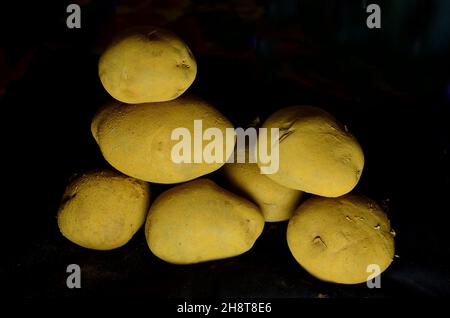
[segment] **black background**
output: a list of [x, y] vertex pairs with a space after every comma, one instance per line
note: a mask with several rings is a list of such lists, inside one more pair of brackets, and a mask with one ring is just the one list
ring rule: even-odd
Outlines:
[[[364, 1], [193, 1], [82, 1], [82, 28], [69, 30], [65, 25], [67, 1], [1, 4], [1, 87], [3, 180], [4, 198], [2, 225], [4, 260], [1, 265], [1, 280], [7, 283], [9, 296], [31, 298], [56, 298], [118, 296], [132, 297], [304, 297], [308, 298], [442, 296], [450, 295], [448, 219], [450, 182], [448, 159], [449, 144], [450, 56], [450, 8], [447, 1], [373, 1], [382, 7], [382, 30], [367, 30]], [[147, 24], [167, 27], [185, 39], [197, 59], [198, 75], [189, 92], [210, 101], [237, 126], [245, 126], [258, 116], [263, 120], [276, 109], [296, 104], [313, 104], [328, 110], [347, 126], [360, 142], [365, 152], [366, 164], [357, 191], [382, 202], [397, 233], [395, 261], [382, 276], [382, 289], [368, 289], [364, 284], [352, 286], [324, 283], [307, 274], [295, 261], [288, 250], [285, 237], [287, 223], [267, 224], [262, 235], [249, 253], [230, 259], [186, 266], [169, 265], [153, 256], [147, 247], [142, 230], [124, 247], [109, 252], [91, 251], [74, 245], [60, 235], [55, 217], [64, 188], [72, 174], [107, 166], [90, 133], [90, 120], [97, 109], [110, 98], [98, 80], [97, 65], [100, 52], [115, 33], [133, 24]], [[82, 289], [73, 291], [66, 287], [66, 266], [72, 263], [80, 264], [82, 272]], [[157, 194], [168, 187], [155, 185], [152, 190]], [[221, 184], [220, 172], [210, 176]], [[131, 14], [123, 14], [122, 7], [132, 8]]]

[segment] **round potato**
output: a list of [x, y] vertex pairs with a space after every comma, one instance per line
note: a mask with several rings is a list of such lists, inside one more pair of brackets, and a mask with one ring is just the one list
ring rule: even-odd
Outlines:
[[75, 178], [66, 188], [57, 216], [57, 220], [60, 231], [69, 240], [83, 247], [99, 250], [110, 250], [126, 244], [143, 224], [149, 207], [150, 191], [147, 183], [107, 170], [101, 170], [83, 174]]
[[145, 227], [145, 233], [150, 250], [158, 257], [167, 262], [177, 264], [188, 264], [232, 257], [248, 251], [262, 232], [264, 224], [264, 219], [258, 208], [252, 203], [223, 189], [208, 179], [199, 179], [175, 187], [161, 194], [150, 208]]
[[275, 182], [262, 173], [256, 163], [252, 163], [247, 160], [244, 164], [236, 162], [224, 164], [223, 171], [225, 177], [234, 188], [244, 193], [259, 206], [267, 222], [275, 222], [288, 220], [293, 212], [300, 202], [303, 192], [285, 187]]
[[[350, 192], [358, 182], [364, 166], [364, 156], [361, 148], [356, 139], [349, 133], [328, 113], [321, 109], [310, 106], [294, 106], [279, 110], [270, 116], [262, 126], [264, 128], [279, 128], [279, 171], [266, 175], [276, 182], [286, 187], [326, 197], [338, 197]], [[267, 143], [271, 145], [270, 134]], [[259, 161], [258, 166], [262, 166]]]
[[373, 271], [372, 265], [375, 269], [377, 265], [381, 273], [391, 264], [394, 256], [394, 233], [390, 226], [390, 222], [385, 214], [377, 204], [368, 198], [359, 195], [349, 194], [339, 198], [322, 198], [316, 197], [306, 200], [295, 212], [289, 222], [287, 233], [287, 240], [289, 248], [295, 258], [305, 270], [317, 278], [326, 281], [345, 284], [354, 284], [366, 282]]
[[139, 103], [168, 101], [176, 98], [188, 89], [195, 79], [197, 69], [195, 60], [189, 48], [179, 37], [169, 31], [153, 27], [140, 27], [128, 31], [115, 40], [103, 53], [99, 62], [99, 77], [104, 87], [112, 97], [122, 102], [134, 104]]
[[[202, 133], [209, 128], [217, 129], [225, 137], [227, 128], [233, 128], [232, 124], [221, 114], [206, 102], [194, 97], [184, 96], [172, 101], [134, 105], [129, 105], [113, 102], [99, 111], [92, 121], [91, 131], [98, 144], [105, 159], [115, 168], [125, 174], [145, 181], [168, 184], [188, 181], [217, 170], [225, 163], [227, 158], [227, 146], [232, 148], [234, 144], [234, 139], [230, 141], [230, 146], [226, 142], [222, 143], [222, 156], [217, 161], [211, 162], [204, 160], [202, 142]], [[172, 136], [176, 129], [181, 129], [189, 134], [188, 138], [184, 136]], [[188, 155], [185, 161], [178, 161], [174, 156], [179, 154]], [[196, 132], [194, 121], [201, 121], [202, 129]], [[174, 147], [181, 144], [186, 145], [185, 149]], [[196, 144], [195, 139], [199, 139], [201, 143]], [[200, 162], [195, 162], [196, 157], [200, 158]]]

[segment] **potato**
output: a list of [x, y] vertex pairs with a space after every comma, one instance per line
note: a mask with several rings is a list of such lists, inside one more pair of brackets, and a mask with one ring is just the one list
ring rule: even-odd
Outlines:
[[[220, 113], [207, 103], [195, 97], [184, 96], [172, 101], [157, 103], [150, 103], [135, 105], [129, 105], [113, 102], [99, 111], [92, 121], [91, 131], [98, 144], [105, 159], [115, 168], [125, 174], [149, 182], [169, 184], [191, 180], [219, 169], [226, 162], [227, 154], [224, 142], [223, 156], [219, 162], [208, 163], [203, 160], [199, 163], [194, 163], [194, 151], [202, 155], [202, 149], [194, 147], [194, 120], [202, 120], [203, 130], [213, 127], [219, 128], [222, 134], [226, 135], [226, 128], [233, 128], [232, 124]], [[173, 130], [182, 127], [188, 129], [192, 137], [189, 144], [191, 149], [191, 162], [177, 163], [173, 161], [172, 154], [173, 147], [180, 142], [179, 139], [171, 140]], [[234, 140], [230, 147], [234, 146]]]
[[[263, 128], [280, 128], [279, 145], [279, 171], [266, 175], [276, 182], [286, 187], [326, 197], [338, 197], [351, 191], [359, 181], [364, 165], [364, 158], [362, 150], [356, 139], [349, 133], [329, 114], [323, 110], [310, 106], [292, 106], [278, 111], [271, 115], [263, 124]], [[262, 163], [258, 162], [259, 167]], [[271, 143], [269, 135], [269, 144]]]
[[104, 87], [112, 97], [122, 102], [133, 104], [149, 102], [159, 102], [175, 99], [188, 89], [195, 79], [197, 69], [195, 60], [189, 48], [179, 37], [169, 31], [153, 27], [140, 27], [128, 31], [115, 40], [104, 52], [99, 61], [99, 77]]
[[311, 274], [319, 279], [326, 281], [345, 284], [355, 284], [365, 282], [373, 272], [369, 265], [374, 264], [378, 265], [381, 272], [385, 270], [392, 262], [394, 255], [394, 233], [390, 226], [390, 222], [385, 214], [375, 202], [361, 195], [349, 194], [339, 198], [324, 198], [316, 197], [306, 200], [295, 212], [289, 221], [287, 233], [287, 240], [289, 248], [298, 263]]
[[60, 231], [66, 238], [82, 247], [99, 250], [110, 250], [126, 244], [143, 224], [149, 207], [150, 191], [147, 183], [107, 170], [89, 172], [76, 177], [66, 188], [57, 216], [57, 220]]
[[172, 188], [160, 195], [150, 208], [145, 227], [146, 238], [150, 249], [156, 256], [167, 262], [177, 264], [189, 264], [232, 257], [248, 251], [262, 232], [264, 224], [264, 219], [258, 208], [252, 203], [223, 189], [208, 179], [199, 179]]
[[[287, 188], [275, 182], [262, 173], [256, 163], [251, 163], [247, 159], [245, 163], [239, 163], [235, 161], [234, 163], [228, 163], [224, 165], [223, 170], [224, 176], [234, 188], [244, 193], [259, 206], [267, 222], [275, 222], [288, 220], [293, 212], [300, 202], [303, 192]], [[246, 154], [248, 157], [248, 149]]]

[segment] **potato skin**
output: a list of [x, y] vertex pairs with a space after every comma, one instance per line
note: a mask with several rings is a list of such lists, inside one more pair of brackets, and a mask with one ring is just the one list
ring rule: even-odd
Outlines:
[[170, 139], [172, 132], [175, 128], [184, 127], [189, 129], [192, 137], [191, 141], [192, 159], [194, 149], [194, 120], [202, 120], [203, 130], [212, 127], [219, 128], [225, 137], [226, 128], [233, 128], [232, 124], [221, 114], [209, 104], [198, 98], [191, 96], [183, 96], [173, 101], [157, 103], [148, 103], [136, 105], [129, 105], [113, 102], [102, 108], [94, 117], [91, 126], [91, 132], [98, 144], [105, 159], [115, 168], [125, 174], [144, 181], [167, 184], [183, 182], [191, 180], [219, 169], [227, 160], [224, 142], [224, 156], [222, 162], [216, 163], [176, 163], [172, 161], [171, 150], [179, 141]]
[[361, 148], [356, 139], [342, 127], [330, 114], [319, 108], [311, 106], [292, 106], [280, 110], [271, 115], [263, 124], [263, 128], [280, 128], [279, 147], [279, 169], [276, 173], [266, 175], [276, 182], [286, 187], [326, 197], [338, 197], [350, 192], [358, 182], [364, 166], [364, 156]]
[[287, 240], [289, 248], [298, 263], [311, 274], [317, 278], [326, 281], [344, 284], [354, 284], [366, 282], [371, 272], [367, 272], [368, 266], [372, 264], [378, 264], [382, 273], [391, 263], [394, 256], [394, 233], [386, 215], [375, 202], [363, 196], [354, 194], [349, 194], [339, 198], [326, 198], [314, 197], [305, 201], [296, 211], [289, 221], [287, 233]]
[[197, 69], [196, 62], [188, 46], [177, 36], [169, 31], [154, 27], [141, 27], [131, 29], [121, 35], [106, 48], [99, 61], [98, 69], [101, 82], [110, 95], [121, 102], [133, 104], [149, 102], [159, 102], [175, 99], [185, 92], [194, 81]]
[[172, 188], [161, 194], [150, 208], [145, 227], [146, 238], [150, 249], [156, 256], [167, 262], [175, 264], [190, 264], [232, 257], [242, 254], [250, 249], [263, 230], [264, 224], [264, 219], [260, 211], [254, 204], [223, 189], [208, 179], [198, 179]]
[[275, 182], [260, 172], [260, 170], [256, 163], [236, 163], [226, 163], [223, 168], [223, 173], [225, 177], [235, 189], [243, 192], [259, 206], [264, 216], [266, 222], [276, 222], [288, 220], [299, 203], [304, 192], [287, 188]]
[[71, 181], [65, 190], [62, 201], [57, 214], [57, 222], [62, 235], [74, 243], [86, 248], [100, 250], [110, 250], [126, 244], [143, 224], [148, 210], [150, 199], [150, 191], [147, 183], [107, 170], [99, 170], [82, 174]]

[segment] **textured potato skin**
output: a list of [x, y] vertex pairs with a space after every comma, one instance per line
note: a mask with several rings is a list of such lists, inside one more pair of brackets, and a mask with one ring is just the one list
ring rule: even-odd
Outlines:
[[387, 216], [374, 201], [363, 196], [354, 194], [349, 194], [338, 198], [326, 198], [314, 197], [305, 201], [295, 212], [288, 223], [287, 238], [288, 246], [294, 257], [301, 266], [311, 274], [321, 280], [344, 284], [354, 284], [366, 282], [371, 272], [367, 271], [369, 264], [378, 264], [382, 273], [391, 263], [394, 256], [394, 234]]
[[99, 250], [110, 250], [126, 244], [144, 223], [150, 200], [150, 191], [147, 183], [107, 170], [98, 170], [82, 174], [72, 180], [65, 190], [62, 201], [57, 214], [57, 220], [60, 231], [66, 238], [82, 247]]
[[196, 149], [194, 145], [194, 120], [202, 120], [203, 130], [212, 127], [219, 128], [225, 137], [226, 128], [233, 128], [232, 124], [220, 113], [209, 104], [201, 99], [191, 96], [183, 96], [175, 100], [158, 103], [148, 103], [136, 105], [122, 104], [114, 101], [101, 109], [94, 117], [91, 126], [91, 132], [98, 144], [105, 159], [115, 168], [125, 174], [144, 181], [167, 184], [183, 182], [191, 180], [219, 169], [226, 161], [225, 141], [223, 150], [224, 156], [222, 162], [203, 163], [173, 163], [171, 152], [174, 145], [179, 142], [171, 139], [172, 130], [181, 127], [189, 128], [192, 138], [191, 142], [192, 158]]
[[267, 177], [267, 175], [261, 174], [260, 170], [256, 163], [244, 162], [246, 163], [235, 163], [226, 163], [223, 168], [223, 173], [225, 177], [235, 189], [243, 192], [259, 206], [267, 222], [276, 222], [288, 220], [300, 201], [303, 193], [302, 191], [287, 188], [279, 184]]
[[249, 250], [262, 232], [264, 225], [264, 218], [256, 205], [223, 189], [208, 179], [198, 179], [172, 188], [161, 194], [150, 208], [145, 227], [146, 238], [150, 249], [156, 256], [167, 262], [177, 264], [190, 264], [231, 257], [239, 255]]
[[169, 31], [154, 27], [138, 27], [127, 31], [110, 44], [103, 53], [99, 61], [98, 70], [100, 79], [104, 87], [112, 97], [122, 102], [131, 104], [167, 101], [178, 97], [189, 88], [196, 76], [197, 67], [196, 62], [188, 46], [177, 36]]
[[322, 109], [311, 106], [292, 106], [280, 110], [271, 115], [263, 124], [263, 128], [280, 128], [279, 147], [279, 170], [273, 174], [266, 174], [269, 178], [286, 187], [326, 197], [338, 197], [350, 192], [357, 184], [362, 173], [364, 162], [364, 156], [361, 148], [356, 139], [339, 124], [334, 117]]

